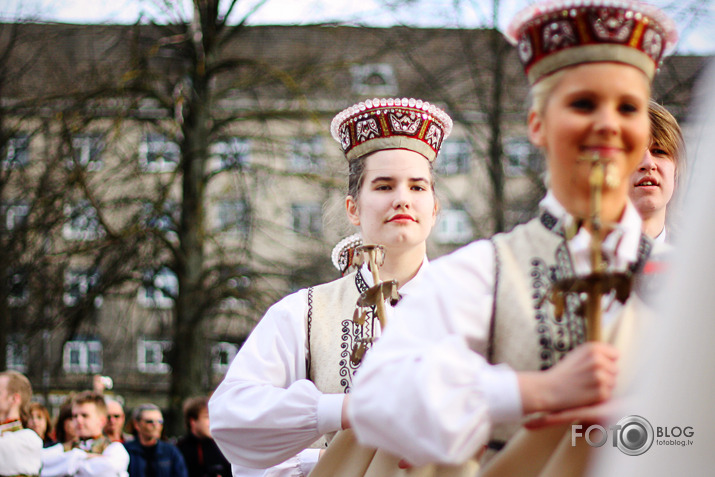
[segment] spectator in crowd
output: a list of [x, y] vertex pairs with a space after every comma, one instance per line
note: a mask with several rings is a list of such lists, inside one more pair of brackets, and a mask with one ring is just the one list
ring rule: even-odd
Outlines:
[[134, 437], [130, 434], [124, 432], [125, 424], [125, 413], [121, 403], [114, 399], [105, 397], [108, 415], [107, 423], [104, 430], [106, 435], [111, 441], [124, 443], [133, 439]]
[[103, 395], [92, 391], [86, 391], [77, 395], [72, 402], [72, 419], [74, 423], [77, 437], [70, 445], [64, 444], [58, 444], [43, 451], [43, 462], [42, 477], [79, 476], [126, 477], [129, 463], [129, 455], [121, 443], [112, 442], [103, 433], [107, 418], [107, 410]]
[[30, 403], [30, 416], [28, 422], [28, 427], [37, 433], [43, 441], [43, 447], [49, 447], [57, 443], [53, 438], [53, 428], [49, 412], [45, 406], [36, 402]]
[[42, 446], [42, 440], [33, 430], [25, 428], [29, 415], [29, 407], [32, 390], [29, 380], [19, 372], [7, 370], [0, 373], [0, 475], [6, 476], [17, 475], [38, 475], [42, 464], [40, 457]]
[[77, 436], [75, 428], [75, 424], [72, 418], [72, 395], [61, 405], [55, 426], [55, 438], [57, 442], [64, 445], [66, 450], [71, 449], [73, 443]]
[[178, 441], [177, 445], [185, 460], [189, 477], [232, 477], [230, 464], [221, 452], [211, 434], [209, 426], [208, 397], [197, 397], [186, 401], [184, 407], [184, 419], [188, 433]]
[[161, 440], [163, 428], [163, 415], [159, 407], [154, 404], [149, 403], [138, 406], [132, 413], [132, 423], [136, 435], [135, 439], [124, 444], [130, 456], [129, 477], [188, 477], [186, 466], [182, 455], [174, 445]]

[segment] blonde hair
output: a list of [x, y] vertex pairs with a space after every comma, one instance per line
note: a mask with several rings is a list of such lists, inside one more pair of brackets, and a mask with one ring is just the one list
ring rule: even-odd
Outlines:
[[20, 415], [20, 419], [24, 427], [26, 427], [30, 416], [30, 402], [32, 395], [32, 387], [30, 382], [26, 376], [14, 370], [8, 370], [0, 372], [0, 376], [4, 376], [8, 377], [7, 386], [7, 390], [8, 394], [20, 394], [20, 406], [19, 411]]
[[529, 95], [529, 109], [540, 115], [543, 115], [546, 108], [546, 105], [553, 91], [561, 80], [564, 74], [567, 69], [561, 69], [541, 79], [530, 88]]

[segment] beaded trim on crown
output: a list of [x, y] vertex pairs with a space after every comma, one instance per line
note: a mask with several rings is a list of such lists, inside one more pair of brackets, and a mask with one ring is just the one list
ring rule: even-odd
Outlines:
[[430, 161], [434, 161], [444, 140], [451, 132], [453, 125], [451, 118], [438, 107], [418, 99], [377, 98], [361, 102], [346, 109], [336, 115], [331, 124], [331, 135], [340, 145], [348, 161], [379, 150], [388, 149], [410, 149], [423, 155]]
[[663, 59], [675, 46], [678, 36], [674, 22], [661, 10], [653, 6], [630, 0], [559, 0], [535, 3], [518, 13], [507, 29], [506, 38], [517, 47], [519, 57], [524, 66], [530, 83], [533, 84], [545, 76], [567, 66], [590, 62], [611, 61], [629, 64], [642, 70], [651, 80]]
[[332, 250], [331, 257], [333, 265], [344, 275], [353, 264], [354, 262], [353, 256], [354, 254], [355, 248], [363, 244], [363, 240], [360, 234], [354, 234], [341, 240]]

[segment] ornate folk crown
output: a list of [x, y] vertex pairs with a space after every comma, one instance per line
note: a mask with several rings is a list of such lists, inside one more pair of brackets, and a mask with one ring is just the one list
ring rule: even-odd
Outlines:
[[395, 99], [375, 98], [352, 106], [339, 113], [332, 121], [330, 130], [334, 139], [339, 142], [348, 160], [354, 159], [379, 150], [388, 149], [408, 149], [422, 154], [431, 162], [435, 159], [443, 141], [451, 132], [453, 123], [450, 117], [443, 111], [430, 103], [412, 98]]
[[674, 23], [658, 8], [632, 0], [558, 0], [537, 3], [521, 11], [509, 25], [506, 35], [510, 42], [517, 46], [519, 58], [523, 63], [530, 83], [534, 84], [543, 77], [561, 68], [582, 63], [608, 61], [625, 63], [641, 69], [651, 80], [663, 59], [675, 45], [678, 35]]

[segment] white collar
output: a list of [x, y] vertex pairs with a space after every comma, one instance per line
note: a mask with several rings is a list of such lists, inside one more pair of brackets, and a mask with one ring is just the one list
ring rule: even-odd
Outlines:
[[[638, 257], [638, 250], [641, 236], [642, 221], [637, 211], [631, 202], [627, 199], [626, 207], [620, 220], [604, 240], [602, 247], [603, 252], [609, 263], [609, 269], [616, 270], [624, 270], [628, 265], [637, 261]], [[575, 220], [558, 201], [550, 190], [539, 204], [541, 208], [547, 211], [558, 220], [557, 225], [566, 228], [572, 226]], [[569, 249], [573, 257], [576, 258], [588, 253], [591, 235], [585, 228], [581, 228], [578, 232], [568, 243]], [[577, 259], [575, 264], [576, 274], [587, 273], [591, 270], [589, 261], [584, 262]]]
[[[413, 291], [421, 281], [426, 272], [429, 267], [429, 261], [426, 255], [423, 261], [414, 277], [402, 286], [399, 291], [403, 297]], [[372, 287], [374, 284], [372, 273], [368, 270], [368, 266], [365, 262], [360, 268], [359, 271], [368, 287]]]
[[666, 243], [667, 237], [667, 232], [665, 226], [662, 230], [653, 240], [656, 243]]

